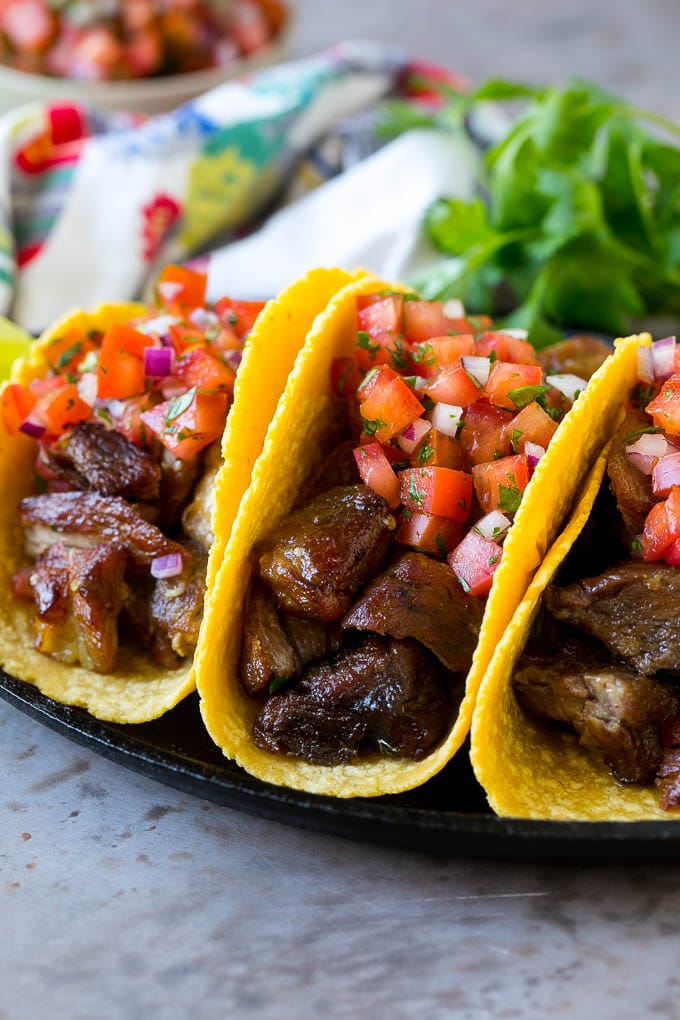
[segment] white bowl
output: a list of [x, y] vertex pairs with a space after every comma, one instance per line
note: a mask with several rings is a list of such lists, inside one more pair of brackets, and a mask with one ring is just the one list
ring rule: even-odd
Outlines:
[[234, 61], [222, 67], [162, 77], [108, 82], [95, 82], [26, 73], [0, 64], [0, 114], [24, 104], [37, 101], [47, 102], [70, 100], [86, 103], [103, 110], [156, 114], [169, 111], [224, 82], [281, 60], [290, 48], [292, 14], [289, 9], [286, 25], [268, 45], [252, 55]]

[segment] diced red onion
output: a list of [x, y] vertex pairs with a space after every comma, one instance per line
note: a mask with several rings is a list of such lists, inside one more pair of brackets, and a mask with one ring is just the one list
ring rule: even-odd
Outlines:
[[474, 529], [485, 538], [499, 543], [511, 524], [511, 520], [498, 510], [494, 510], [482, 518], [474, 525]]
[[510, 336], [514, 338], [524, 340], [528, 339], [528, 332], [526, 329], [518, 328], [505, 328], [496, 331], [505, 335]]
[[676, 339], [674, 335], [654, 342], [651, 348], [655, 380], [662, 380], [667, 378], [672, 375], [675, 369], [675, 361]]
[[665, 455], [654, 464], [652, 472], [652, 490], [654, 495], [666, 497], [673, 486], [680, 486], [680, 451], [676, 451]]
[[181, 574], [183, 566], [182, 555], [179, 553], [172, 553], [167, 555], [154, 558], [151, 563], [150, 568], [151, 575], [158, 579], [165, 579], [174, 577]]
[[407, 426], [398, 437], [397, 441], [400, 448], [409, 455], [412, 454], [423, 438], [432, 428], [432, 422], [419, 418]]
[[479, 382], [481, 386], [485, 386], [488, 380], [491, 368], [491, 363], [490, 358], [486, 357], [465, 355], [460, 359], [463, 367], [467, 373]]
[[587, 380], [570, 373], [550, 375], [546, 376], [546, 382], [560, 392], [566, 397], [573, 402], [578, 394], [587, 388]]
[[527, 441], [524, 447], [524, 451], [530, 471], [533, 471], [536, 467], [538, 463], [545, 453], [545, 448], [533, 442]]
[[634, 442], [626, 447], [626, 454], [633, 465], [644, 474], [651, 476], [655, 462], [670, 454], [678, 452], [676, 447], [671, 444], [662, 434], [645, 433]]
[[20, 431], [34, 439], [41, 439], [46, 430], [44, 425], [33, 420], [29, 417], [24, 420], [19, 427]]
[[80, 398], [92, 407], [97, 397], [97, 389], [98, 385], [96, 372], [84, 372], [79, 378], [76, 384]]
[[651, 347], [640, 347], [637, 351], [637, 375], [639, 380], [644, 383], [649, 384], [654, 383], [654, 366]]
[[463, 303], [457, 299], [451, 299], [443, 302], [443, 310], [445, 318], [451, 318], [453, 319], [465, 317], [465, 309]]
[[165, 378], [171, 375], [174, 369], [175, 355], [175, 350], [171, 347], [162, 346], [164, 347], [147, 347], [144, 351], [144, 372], [147, 377], [160, 378]]
[[449, 436], [456, 436], [459, 424], [463, 414], [463, 408], [459, 406], [442, 403], [436, 403], [430, 414], [430, 419], [434, 428], [438, 431]]
[[219, 324], [219, 318], [215, 313], [207, 309], [201, 307], [197, 307], [191, 311], [189, 318], [192, 324], [200, 328], [206, 328], [213, 327]]
[[243, 353], [241, 349], [234, 349], [226, 352], [222, 355], [224, 361], [236, 372], [241, 364]]
[[183, 291], [183, 284], [178, 282], [170, 281], [163, 281], [158, 284], [158, 294], [164, 301], [171, 302]]

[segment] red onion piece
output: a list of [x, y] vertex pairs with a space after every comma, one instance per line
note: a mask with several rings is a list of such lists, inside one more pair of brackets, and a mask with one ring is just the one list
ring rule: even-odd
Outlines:
[[416, 448], [424, 437], [431, 429], [432, 425], [429, 421], [419, 418], [407, 426], [397, 438], [398, 445], [402, 450], [410, 455]]
[[639, 381], [648, 384], [654, 383], [654, 366], [651, 347], [640, 347], [637, 351], [637, 374]]
[[530, 471], [534, 470], [539, 462], [546, 452], [544, 447], [529, 441], [525, 443], [524, 451]]
[[147, 377], [164, 378], [171, 375], [174, 369], [175, 355], [174, 348], [164, 346], [162, 347], [147, 347], [144, 351], [144, 372]]
[[243, 353], [241, 349], [234, 349], [226, 352], [222, 355], [225, 362], [236, 372], [241, 364]]
[[571, 373], [555, 374], [546, 376], [546, 383], [556, 389], [573, 402], [576, 398], [587, 386], [587, 381], [577, 375]]
[[486, 357], [465, 355], [461, 359], [462, 366], [467, 373], [480, 383], [481, 386], [485, 386], [488, 380], [491, 368], [491, 363], [490, 358]]
[[478, 521], [474, 526], [474, 530], [485, 538], [494, 541], [499, 542], [507, 531], [511, 524], [511, 520], [498, 510], [494, 510]]
[[677, 449], [662, 434], [645, 433], [634, 442], [626, 447], [626, 453], [632, 464], [644, 474], [651, 475], [655, 463], [662, 458], [669, 454], [676, 453]]
[[463, 408], [459, 406], [442, 403], [437, 403], [431, 412], [430, 417], [433, 427], [438, 431], [446, 435], [452, 436], [456, 436], [459, 424], [463, 414]]
[[662, 380], [667, 378], [675, 372], [675, 362], [676, 340], [675, 336], [671, 336], [654, 342], [651, 348], [654, 376], [655, 380]]
[[182, 555], [179, 553], [172, 553], [167, 555], [154, 558], [151, 563], [150, 568], [150, 572], [152, 576], [158, 579], [165, 579], [174, 577], [181, 574], [183, 566]]
[[32, 438], [39, 440], [44, 434], [46, 430], [44, 425], [30, 419], [31, 418], [26, 418], [19, 427], [19, 430]]
[[665, 455], [654, 464], [652, 472], [652, 490], [654, 495], [662, 497], [666, 497], [674, 486], [680, 486], [680, 451], [676, 451]]

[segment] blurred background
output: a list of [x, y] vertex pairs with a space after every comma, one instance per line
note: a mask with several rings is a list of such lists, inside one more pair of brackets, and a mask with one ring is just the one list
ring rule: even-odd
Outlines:
[[369, 38], [406, 45], [419, 57], [439, 62], [478, 82], [492, 76], [517, 78], [535, 83], [562, 83], [573, 75], [593, 78], [639, 105], [647, 106], [680, 120], [680, 63], [676, 49], [680, 32], [680, 4], [675, 0], [573, 0], [562, 4], [540, 0], [475, 0], [471, 3], [438, 0], [292, 0], [296, 18], [293, 53], [304, 55], [344, 38]]

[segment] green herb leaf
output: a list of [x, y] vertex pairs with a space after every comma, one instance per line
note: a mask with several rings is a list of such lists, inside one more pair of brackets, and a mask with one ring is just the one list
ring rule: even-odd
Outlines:
[[165, 425], [168, 426], [185, 412], [192, 404], [196, 395], [197, 387], [193, 387], [186, 392], [172, 399], [169, 404], [165, 417]]
[[522, 497], [522, 492], [518, 487], [511, 485], [509, 486], [499, 485], [499, 503], [500, 509], [508, 513], [515, 513], [519, 508]]
[[549, 390], [549, 387], [541, 385], [532, 385], [513, 389], [508, 391], [507, 395], [519, 410], [535, 401]]

